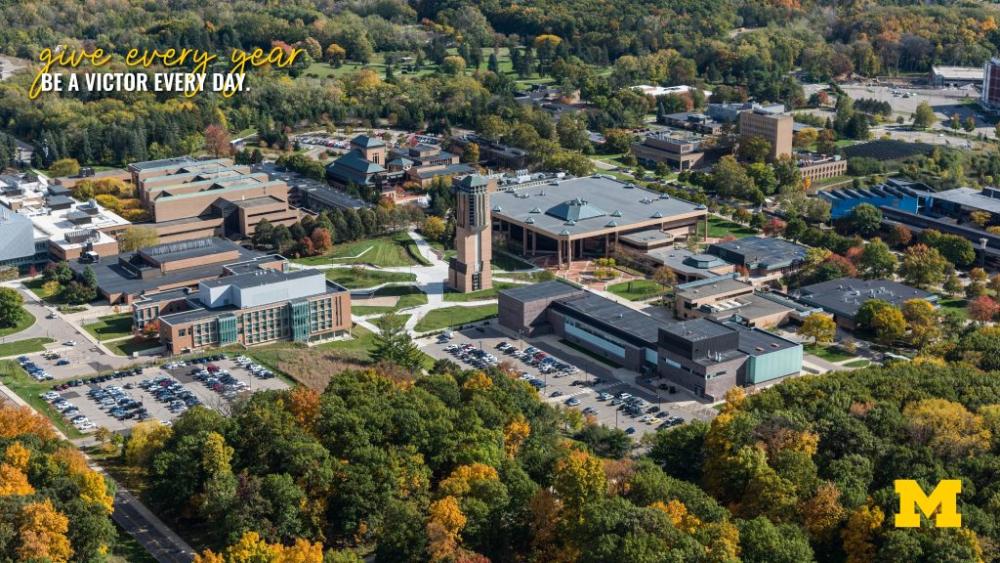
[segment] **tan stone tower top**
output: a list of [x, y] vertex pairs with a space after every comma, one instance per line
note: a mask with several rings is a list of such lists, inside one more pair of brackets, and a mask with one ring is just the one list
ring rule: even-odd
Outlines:
[[467, 292], [491, 288], [492, 284], [491, 260], [492, 256], [492, 233], [491, 212], [489, 201], [493, 181], [481, 175], [470, 175], [457, 180], [454, 185], [456, 193], [456, 233], [455, 237], [456, 255], [450, 262], [448, 286], [460, 292]]

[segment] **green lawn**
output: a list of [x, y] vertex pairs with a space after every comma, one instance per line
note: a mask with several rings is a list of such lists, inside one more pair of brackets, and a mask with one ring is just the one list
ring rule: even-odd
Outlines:
[[509, 282], [494, 282], [493, 288], [466, 293], [450, 292], [446, 292], [444, 296], [444, 301], [453, 302], [466, 302], [496, 298], [499, 290], [515, 287], [517, 284]]
[[46, 337], [37, 337], [0, 344], [0, 357], [12, 356], [26, 354], [44, 350], [44, 345], [54, 342], [54, 339]]
[[710, 216], [708, 220], [709, 224], [709, 237], [721, 238], [730, 235], [740, 238], [751, 236], [758, 234], [754, 229], [714, 216]]
[[816, 356], [827, 361], [836, 363], [856, 357], [844, 352], [838, 347], [834, 345], [827, 346], [812, 344], [807, 344], [805, 347], [805, 352]]
[[83, 435], [71, 425], [67, 424], [60, 414], [39, 395], [50, 390], [54, 382], [38, 382], [33, 379], [13, 360], [0, 360], [0, 381], [14, 392], [37, 411], [50, 419], [57, 428], [70, 438], [78, 438]]
[[954, 298], [952, 299], [943, 299], [939, 301], [939, 303], [941, 310], [949, 310], [956, 311], [963, 319], [967, 318], [968, 313], [967, 308], [967, 300], [963, 298]]
[[349, 289], [357, 289], [376, 286], [385, 283], [412, 282], [416, 280], [416, 274], [401, 272], [391, 272], [375, 270], [364, 268], [342, 268], [326, 270], [326, 278]]
[[129, 357], [134, 352], [140, 352], [161, 346], [159, 340], [146, 340], [126, 339], [107, 343], [106, 347], [116, 355]]
[[666, 287], [653, 280], [639, 279], [619, 283], [608, 286], [607, 290], [612, 293], [620, 297], [633, 301], [643, 300], [658, 296], [663, 294], [667, 291]]
[[855, 368], [860, 368], [867, 367], [871, 362], [866, 359], [858, 358], [860, 359], [853, 360], [842, 364], [844, 367]]
[[59, 297], [59, 293], [45, 291], [44, 287], [45, 281], [40, 277], [39, 277], [29, 281], [24, 282], [24, 286], [41, 299], [51, 304], [62, 304], [66, 302]]
[[104, 341], [128, 336], [132, 334], [132, 325], [133, 321], [131, 313], [124, 313], [122, 314], [105, 316], [99, 318], [96, 322], [84, 325], [83, 328], [100, 341]]
[[392, 235], [357, 241], [338, 245], [325, 255], [298, 259], [293, 261], [306, 265], [349, 264], [368, 264], [380, 267], [401, 267], [430, 264], [419, 254], [415, 243], [404, 231]]
[[351, 310], [353, 314], [364, 315], [392, 313], [401, 310], [406, 309], [427, 303], [427, 296], [418, 288], [414, 286], [389, 286], [378, 289], [374, 294], [376, 297], [393, 296], [398, 296], [399, 298], [395, 306], [373, 306], [359, 305], [365, 300], [356, 300], [352, 302]]
[[3, 337], [18, 333], [28, 328], [34, 324], [36, 320], [34, 316], [25, 309], [21, 320], [12, 327], [0, 328], [0, 337]]
[[[318, 353], [330, 353], [341, 359], [364, 363], [369, 363], [369, 353], [374, 345], [374, 333], [361, 326], [355, 325], [352, 330], [353, 338], [322, 343], [310, 348]], [[245, 354], [276, 371], [282, 355], [295, 345], [287, 342], [274, 343], [276, 344], [251, 349]], [[429, 369], [434, 364], [434, 359], [424, 353], [423, 358], [423, 366]], [[294, 378], [296, 374], [287, 374]]]
[[425, 332], [463, 325], [479, 321], [496, 316], [498, 311], [498, 306], [493, 304], [470, 307], [448, 307], [431, 311], [418, 322], [415, 327], [416, 333]]
[[443, 260], [447, 260], [452, 257], [454, 257], [458, 252], [454, 249], [446, 249], [442, 243], [438, 241], [428, 241], [428, 244], [434, 249], [441, 255]]

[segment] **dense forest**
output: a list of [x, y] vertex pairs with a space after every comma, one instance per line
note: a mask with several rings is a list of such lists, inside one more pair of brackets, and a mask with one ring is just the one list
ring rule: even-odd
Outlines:
[[[301, 387], [291, 391], [258, 393], [236, 406], [230, 418], [202, 408], [191, 409], [170, 427], [143, 422], [124, 449], [127, 462], [146, 474], [148, 501], [184, 529], [195, 530], [213, 549], [201, 561], [243, 561], [225, 554], [261, 546], [318, 553], [327, 548], [327, 560], [354, 561], [371, 554], [378, 561], [745, 561], [767, 563], [901, 561], [992, 561], [998, 558], [1000, 491], [994, 478], [1000, 469], [1000, 379], [972, 366], [930, 361], [795, 379], [749, 397], [736, 390], [713, 423], [695, 422], [653, 435], [648, 456], [630, 457], [624, 432], [595, 425], [577, 412], [543, 404], [528, 384], [501, 372], [462, 371], [441, 361], [430, 376], [415, 379], [393, 368], [338, 373], [322, 394]], [[897, 507], [893, 479], [917, 479], [925, 488], [941, 479], [962, 479], [963, 529], [894, 529], [891, 518]]]
[[56, 563], [70, 561], [104, 561], [115, 541], [116, 531], [110, 517], [113, 504], [113, 491], [102, 475], [89, 468], [83, 455], [72, 444], [58, 439], [50, 422], [27, 407], [18, 407], [5, 403], [0, 405], [0, 561], [46, 561]]
[[[624, 88], [638, 83], [707, 85], [716, 100], [753, 99], [804, 105], [800, 81], [825, 81], [854, 73], [864, 76], [927, 71], [932, 64], [980, 64], [1000, 46], [996, 7], [979, 4], [897, 6], [895, 2], [830, 2], [705, 0], [621, 2], [481, 2], [384, 0], [343, 2], [308, 0], [278, 3], [243, 0], [222, 3], [93, 1], [85, 4], [64, 0], [52, 2], [0, 2], [0, 48], [7, 54], [35, 60], [40, 50], [60, 43], [101, 48], [120, 55], [131, 48], [197, 47], [226, 55], [230, 48], [301, 46], [306, 54], [292, 68], [253, 71], [248, 92], [225, 101], [209, 94], [186, 100], [139, 93], [47, 95], [32, 103], [26, 96], [27, 75], [0, 83], [0, 128], [36, 145], [41, 167], [66, 156], [84, 163], [114, 164], [195, 151], [202, 146], [205, 127], [218, 123], [233, 132], [258, 131], [269, 143], [284, 147], [288, 127], [347, 121], [370, 125], [381, 120], [405, 128], [440, 132], [456, 125], [471, 127], [535, 152], [538, 165], [586, 173], [591, 165], [578, 154], [593, 150], [584, 132], [636, 126], [657, 102]], [[520, 80], [548, 80], [564, 88], [577, 89], [594, 107], [584, 116], [558, 119], [517, 105], [512, 96]], [[333, 65], [378, 63], [382, 65], [323, 76], [307, 70], [312, 62]], [[500, 50], [508, 58], [501, 69]]]

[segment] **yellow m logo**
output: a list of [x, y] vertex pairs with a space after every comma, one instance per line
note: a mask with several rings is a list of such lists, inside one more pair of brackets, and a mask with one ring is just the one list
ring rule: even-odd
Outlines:
[[900, 505], [900, 511], [895, 516], [894, 523], [897, 528], [905, 528], [920, 527], [921, 520], [916, 508], [927, 518], [934, 518], [936, 527], [943, 528], [954, 528], [961, 527], [961, 516], [957, 510], [957, 496], [961, 491], [961, 480], [942, 480], [934, 489], [930, 495], [926, 495], [915, 480], [896, 480], [894, 484], [895, 492], [899, 495]]

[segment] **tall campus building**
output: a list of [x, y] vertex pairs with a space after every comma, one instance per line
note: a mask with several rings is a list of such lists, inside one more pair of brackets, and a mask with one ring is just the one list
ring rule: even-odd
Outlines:
[[983, 81], [981, 99], [981, 103], [986, 109], [995, 111], [1000, 109], [1000, 58], [992, 58], [984, 64]]
[[461, 292], [467, 292], [492, 288], [491, 258], [492, 254], [492, 237], [491, 214], [489, 199], [491, 180], [479, 175], [469, 175], [455, 182], [456, 196], [456, 226], [455, 243], [457, 254], [449, 263], [448, 287]]

